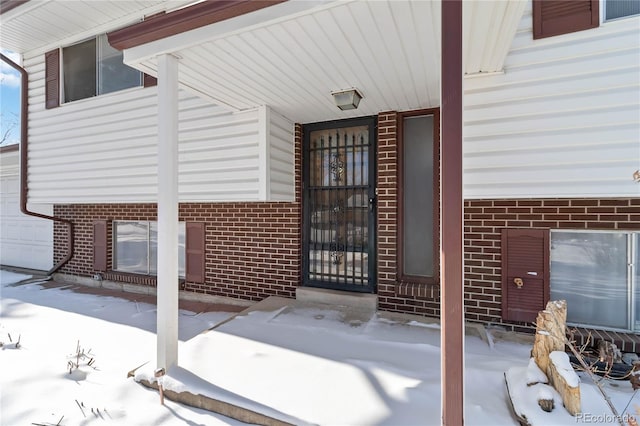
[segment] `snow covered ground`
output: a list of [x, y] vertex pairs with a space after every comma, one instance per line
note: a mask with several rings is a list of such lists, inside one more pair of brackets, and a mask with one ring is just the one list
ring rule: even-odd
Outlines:
[[[376, 317], [363, 321], [347, 320], [340, 311], [294, 305], [273, 311], [256, 311], [228, 322], [210, 332], [198, 334], [227, 317], [229, 313], [194, 314], [182, 311], [180, 318], [180, 369], [166, 381], [166, 386], [227, 400], [300, 424], [351, 425], [377, 424], [400, 425], [423, 425], [440, 424], [440, 341], [438, 327], [417, 322], [403, 323]], [[19, 335], [22, 343], [17, 350], [6, 344], [0, 352], [0, 425], [16, 425], [38, 423], [68, 425], [102, 424], [145, 425], [198, 425], [239, 424], [233, 420], [167, 401], [164, 407], [159, 405], [157, 392], [145, 389], [126, 376], [129, 370], [155, 358], [155, 306], [115, 298], [76, 293], [63, 289], [44, 289], [36, 284], [11, 286], [25, 277], [3, 271], [0, 275], [2, 306], [0, 317], [0, 341], [7, 343], [9, 332], [14, 342]], [[470, 425], [517, 425], [510, 411], [503, 373], [512, 366], [527, 367], [531, 345], [497, 341], [491, 347], [479, 338], [468, 336], [465, 342], [466, 371], [465, 422]], [[632, 413], [640, 398], [630, 402], [634, 394], [628, 381], [606, 384], [620, 413], [627, 407]], [[588, 389], [583, 398], [583, 410], [592, 416], [568, 424], [593, 424], [601, 405], [592, 385], [585, 385]], [[69, 375], [67, 365], [79, 342], [96, 360]], [[558, 417], [542, 417], [544, 424], [551, 425]], [[154, 367], [151, 363], [137, 371], [143, 375]]]
[[[60, 425], [96, 425], [105, 423], [123, 425], [204, 425], [241, 424], [227, 418], [167, 401], [165, 406], [160, 406], [157, 392], [147, 390], [127, 378], [127, 371], [155, 357], [155, 306], [116, 298], [75, 293], [65, 289], [44, 289], [36, 284], [13, 286], [11, 284], [29, 277], [0, 270], [0, 339], [4, 344], [0, 351], [0, 424], [8, 426], [39, 424], [57, 424], [61, 417]], [[230, 312], [197, 314], [182, 311], [180, 317], [180, 345], [198, 333], [227, 318]], [[79, 342], [85, 352], [90, 351], [95, 360], [91, 367], [81, 364], [81, 368], [70, 375], [67, 365]], [[20, 347], [14, 350], [9, 341], [8, 333], [14, 342], [20, 337]], [[77, 404], [84, 404], [83, 412]]]

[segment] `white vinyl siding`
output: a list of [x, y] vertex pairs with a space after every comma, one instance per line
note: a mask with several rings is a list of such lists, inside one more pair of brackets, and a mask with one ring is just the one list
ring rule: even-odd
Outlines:
[[275, 201], [281, 201], [293, 200], [295, 194], [294, 146], [292, 142], [294, 139], [294, 124], [283, 116], [271, 110], [270, 117], [270, 124], [269, 128], [270, 136], [269, 162], [270, 166], [270, 171], [269, 175], [271, 199]]
[[[53, 221], [25, 215], [20, 212], [19, 151], [0, 153], [0, 265], [4, 265], [41, 270], [49, 270], [53, 265]], [[53, 215], [53, 205], [28, 205], [31, 210], [38, 213], [49, 215]]]
[[[48, 110], [44, 109], [44, 55], [25, 56], [25, 67], [29, 74], [29, 201], [36, 203], [100, 203], [155, 202], [157, 197], [157, 88], [134, 88], [93, 98], [78, 101]], [[259, 166], [259, 128], [266, 125], [260, 122], [257, 109], [240, 112], [233, 112], [187, 93], [181, 90], [179, 104], [179, 194], [181, 202], [196, 201], [251, 201], [270, 200], [271, 194], [260, 195], [259, 187], [268, 174], [262, 173]], [[276, 133], [275, 147], [284, 142], [293, 151], [293, 124], [287, 123], [289, 133]], [[273, 195], [279, 199], [293, 199], [293, 179], [287, 188], [281, 188]], [[272, 127], [275, 133], [284, 120], [279, 118], [281, 124]], [[288, 161], [293, 172], [293, 159], [292, 155]], [[272, 175], [280, 180], [278, 169]]]
[[529, 197], [556, 197], [639, 196], [640, 188], [632, 179], [632, 173], [640, 167], [640, 42], [638, 17], [607, 23], [595, 29], [533, 41], [531, 27], [531, 7], [530, 1], [506, 60], [504, 74], [465, 79], [464, 133], [464, 198]]

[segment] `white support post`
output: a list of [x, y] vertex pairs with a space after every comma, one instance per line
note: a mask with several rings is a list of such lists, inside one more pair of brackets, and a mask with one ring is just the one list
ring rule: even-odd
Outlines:
[[167, 371], [178, 364], [178, 298], [179, 294], [178, 277], [178, 59], [170, 54], [163, 54], [158, 57], [158, 171], [158, 199], [157, 207], [158, 225], [157, 274], [157, 367]]

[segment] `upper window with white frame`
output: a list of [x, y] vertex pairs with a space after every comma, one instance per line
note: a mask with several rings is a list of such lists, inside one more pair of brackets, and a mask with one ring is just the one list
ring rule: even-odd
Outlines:
[[142, 85], [142, 77], [140, 72], [124, 64], [122, 53], [110, 46], [106, 35], [102, 34], [96, 37], [62, 49], [63, 96], [62, 101], [66, 103], [96, 96]]
[[604, 6], [604, 20], [608, 21], [640, 14], [640, 1], [636, 0], [603, 0]]

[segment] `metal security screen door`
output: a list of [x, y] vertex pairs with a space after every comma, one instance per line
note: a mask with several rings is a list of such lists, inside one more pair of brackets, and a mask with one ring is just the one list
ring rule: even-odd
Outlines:
[[360, 292], [374, 292], [375, 285], [375, 117], [334, 122], [311, 124], [304, 127], [303, 175], [304, 183], [303, 201], [304, 205], [303, 250], [303, 263], [304, 285], [318, 287]]

